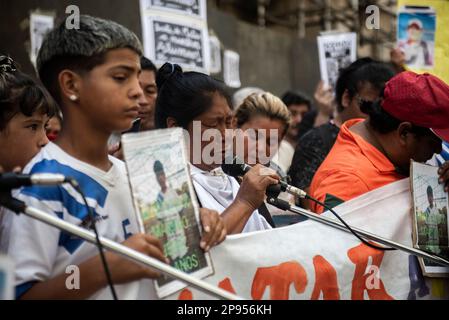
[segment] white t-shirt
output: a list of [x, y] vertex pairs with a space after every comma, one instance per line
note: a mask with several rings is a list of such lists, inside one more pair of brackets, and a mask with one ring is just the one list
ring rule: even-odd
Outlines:
[[293, 146], [288, 142], [284, 140], [282, 140], [280, 145], [278, 151], [272, 159], [271, 161], [278, 165], [285, 173], [287, 173], [291, 165], [294, 156], [295, 150]]
[[[24, 173], [59, 173], [75, 178], [80, 185], [97, 219], [96, 226], [100, 236], [107, 238], [120, 243], [134, 234], [138, 233], [138, 226], [133, 205], [124, 163], [116, 158], [110, 157], [113, 167], [106, 172], [73, 158], [54, 144], [50, 143], [24, 168]], [[42, 282], [65, 273], [67, 266], [78, 265], [92, 257], [98, 255], [98, 248], [94, 245], [62, 232], [55, 228], [23, 215], [17, 216], [10, 213], [3, 222], [3, 228], [9, 231], [1, 235], [5, 237], [10, 240], [1, 242], [7, 244], [7, 252], [16, 265], [15, 274], [16, 296], [20, 296], [30, 288], [36, 282]], [[17, 197], [29, 205], [54, 215], [66, 221], [80, 226], [88, 217], [86, 208], [81, 198], [71, 186], [65, 186], [44, 187], [34, 186], [21, 189]], [[157, 299], [152, 280], [142, 280], [122, 285], [114, 285], [119, 299]], [[94, 294], [90, 299], [111, 299], [110, 290], [107, 286]]]
[[[222, 213], [230, 206], [236, 197], [240, 186], [234, 178], [227, 175], [219, 168], [209, 172], [204, 171], [190, 164], [190, 170], [194, 187], [202, 207]], [[272, 228], [263, 216], [258, 213], [258, 210], [255, 210], [248, 220], [242, 232], [243, 233], [271, 229]]]

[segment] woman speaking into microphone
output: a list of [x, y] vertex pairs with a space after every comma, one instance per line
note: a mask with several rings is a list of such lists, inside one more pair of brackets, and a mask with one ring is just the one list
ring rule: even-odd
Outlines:
[[[157, 73], [157, 82], [159, 93], [156, 104], [155, 119], [157, 128], [165, 128], [182, 127], [189, 135], [190, 166], [192, 179], [201, 207], [218, 211], [224, 220], [228, 234], [234, 234], [268, 229], [272, 227], [258, 211], [265, 198], [265, 191], [268, 186], [279, 182], [279, 178], [273, 171], [267, 174], [267, 168], [261, 165], [254, 166], [244, 177], [240, 185], [235, 179], [225, 174], [220, 167], [225, 157], [226, 147], [226, 131], [232, 127], [232, 112], [230, 99], [223, 84], [209, 76], [198, 72], [184, 72], [180, 66], [167, 63]], [[209, 132], [217, 133], [222, 138], [217, 141]], [[220, 146], [211, 149], [210, 143]], [[210, 150], [207, 159], [203, 156]]]

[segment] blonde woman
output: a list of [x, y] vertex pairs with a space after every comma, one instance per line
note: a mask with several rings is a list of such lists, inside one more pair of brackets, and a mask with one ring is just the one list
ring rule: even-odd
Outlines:
[[277, 152], [282, 141], [289, 128], [291, 121], [291, 113], [281, 99], [268, 92], [250, 94], [241, 105], [237, 107], [234, 113], [233, 125], [236, 130], [234, 150], [237, 156], [244, 159], [249, 165], [260, 164], [266, 165], [268, 164], [285, 177], [285, 172], [270, 162]]

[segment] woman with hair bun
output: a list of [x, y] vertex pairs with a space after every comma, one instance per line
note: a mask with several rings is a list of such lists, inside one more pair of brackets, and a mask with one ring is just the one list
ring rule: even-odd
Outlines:
[[[220, 167], [224, 159], [226, 150], [225, 142], [226, 130], [231, 129], [233, 116], [230, 99], [223, 84], [209, 76], [198, 72], [184, 72], [180, 66], [167, 63], [159, 69], [156, 79], [159, 91], [156, 107], [155, 119], [157, 128], [166, 128], [181, 127], [187, 131], [189, 136], [191, 171], [193, 183], [201, 206], [221, 212], [228, 234], [233, 234], [268, 229], [272, 228], [265, 218], [258, 212], [258, 208], [263, 204], [266, 189], [269, 185], [278, 183], [279, 177], [271, 169], [267, 175], [267, 168], [260, 165], [254, 166], [244, 177], [241, 185], [233, 178], [224, 174]], [[202, 155], [212, 141], [221, 146], [221, 154], [215, 154], [216, 149], [212, 150], [210, 155], [212, 159], [219, 159], [220, 161], [209, 161]], [[202, 139], [207, 129], [213, 129], [221, 134], [221, 141], [214, 141], [214, 139]], [[194, 149], [198, 145], [198, 150]]]

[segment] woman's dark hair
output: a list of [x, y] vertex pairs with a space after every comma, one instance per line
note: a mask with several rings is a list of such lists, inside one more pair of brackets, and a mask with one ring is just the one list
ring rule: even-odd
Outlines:
[[377, 90], [382, 91], [385, 84], [388, 81], [395, 75], [393, 69], [386, 64], [369, 58], [360, 58], [346, 68], [341, 70], [335, 87], [337, 106], [337, 110], [340, 112], [344, 110], [342, 103], [343, 95], [347, 89], [350, 98], [354, 98], [363, 85], [367, 83], [371, 84]]
[[[361, 111], [369, 116], [369, 124], [372, 129], [379, 133], [384, 134], [389, 133], [397, 129], [403, 121], [400, 120], [392, 116], [383, 109], [381, 105], [382, 103], [382, 99], [379, 99], [374, 102], [366, 101], [362, 101], [360, 107]], [[432, 134], [430, 129], [413, 125], [411, 131], [418, 136], [424, 136]]]
[[212, 107], [213, 94], [217, 93], [225, 98], [232, 109], [231, 99], [223, 83], [205, 74], [194, 72], [184, 72], [180, 66], [175, 64], [166, 63], [158, 71], [156, 78], [159, 93], [156, 104], [155, 116], [156, 128], [167, 128], [167, 118], [172, 117], [177, 121], [177, 125], [187, 130], [188, 125], [196, 118]]
[[51, 117], [57, 113], [58, 108], [51, 97], [44, 88], [39, 85], [30, 77], [19, 70], [11, 58], [4, 56], [0, 56], [0, 130], [4, 130], [7, 126], [8, 122], [16, 115], [21, 113], [30, 118], [36, 111]]

